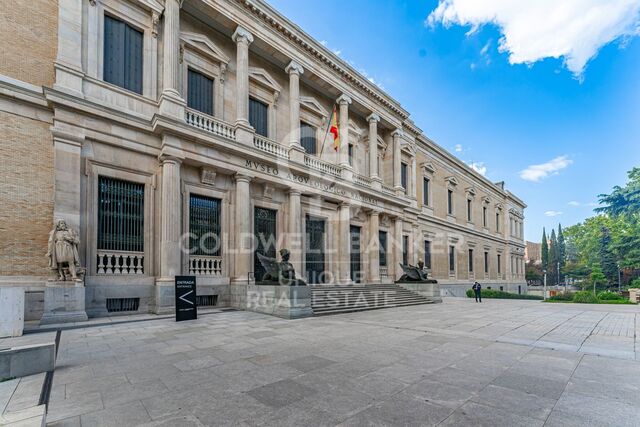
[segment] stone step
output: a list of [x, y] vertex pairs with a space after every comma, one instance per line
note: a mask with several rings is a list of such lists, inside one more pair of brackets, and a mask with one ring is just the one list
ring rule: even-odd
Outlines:
[[392, 304], [388, 305], [380, 306], [371, 307], [373, 306], [355, 307], [339, 307], [331, 309], [321, 309], [316, 312], [314, 308], [314, 316], [319, 316], [335, 314], [341, 314], [353, 312], [365, 311], [399, 307], [419, 305], [432, 304], [435, 302], [430, 300], [425, 300], [427, 301], [423, 301], [412, 303]]

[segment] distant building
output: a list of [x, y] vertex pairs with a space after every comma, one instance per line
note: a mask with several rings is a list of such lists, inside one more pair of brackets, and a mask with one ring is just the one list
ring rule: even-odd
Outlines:
[[525, 254], [525, 262], [532, 262], [535, 264], [541, 264], [542, 260], [541, 259], [541, 243], [537, 243], [529, 241], [526, 241]]

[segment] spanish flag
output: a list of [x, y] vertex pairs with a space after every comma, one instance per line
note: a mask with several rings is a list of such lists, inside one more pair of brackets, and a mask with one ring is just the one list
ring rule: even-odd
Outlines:
[[337, 117], [337, 113], [336, 106], [334, 105], [332, 114], [331, 119], [329, 131], [333, 136], [333, 146], [335, 151], [339, 150], [340, 143], [339, 132]]

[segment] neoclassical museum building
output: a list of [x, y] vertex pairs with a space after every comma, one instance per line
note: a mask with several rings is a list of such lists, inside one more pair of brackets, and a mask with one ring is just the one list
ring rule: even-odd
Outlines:
[[[42, 315], [45, 286], [53, 275], [46, 256], [49, 234], [55, 221], [62, 218], [77, 235], [89, 317], [132, 311], [161, 313], [172, 311], [175, 275], [196, 275], [201, 305], [242, 307], [242, 289], [265, 275], [257, 253], [277, 258], [279, 249], [288, 248], [297, 274], [311, 284], [393, 283], [402, 273], [399, 264], [415, 264], [421, 259], [445, 295], [462, 295], [475, 280], [496, 289], [525, 293], [523, 228], [525, 202], [505, 189], [504, 182], [493, 183], [427, 137], [398, 102], [262, 0], [36, 0], [16, 2], [0, 11], [0, 286], [25, 287], [28, 320]], [[335, 119], [339, 127], [337, 151], [330, 128]]]

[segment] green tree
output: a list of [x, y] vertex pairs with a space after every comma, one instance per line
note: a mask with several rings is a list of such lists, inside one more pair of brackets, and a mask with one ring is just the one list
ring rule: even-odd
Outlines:
[[601, 229], [601, 236], [599, 244], [599, 249], [600, 267], [602, 272], [610, 284], [616, 282], [617, 282], [617, 272], [618, 274], [616, 258], [612, 250], [611, 235], [610, 230], [604, 226]]
[[566, 263], [566, 245], [564, 237], [563, 230], [561, 224], [558, 224], [558, 230], [557, 239], [558, 245], [557, 250], [558, 260], [560, 267], [560, 280], [564, 282], [564, 274], [565, 274], [564, 270]]
[[557, 238], [555, 232], [553, 228], [550, 236], [549, 253], [548, 260], [549, 266], [547, 270], [548, 272], [548, 283], [553, 286], [557, 284], [557, 274], [558, 252], [558, 247]]
[[600, 268], [601, 267], [595, 267], [591, 273], [590, 276], [590, 283], [593, 287], [594, 296], [595, 295], [599, 286], [599, 285], [603, 285], [605, 284], [607, 279]]
[[614, 216], [637, 216], [640, 212], [640, 167], [636, 167], [627, 173], [629, 181], [624, 187], [614, 186], [612, 194], [599, 194], [599, 202], [602, 206], [595, 209], [596, 212], [608, 214]]
[[543, 232], [541, 244], [541, 252], [542, 268], [546, 270], [548, 270], [549, 258], [549, 249], [546, 235], [546, 231], [543, 227]]

